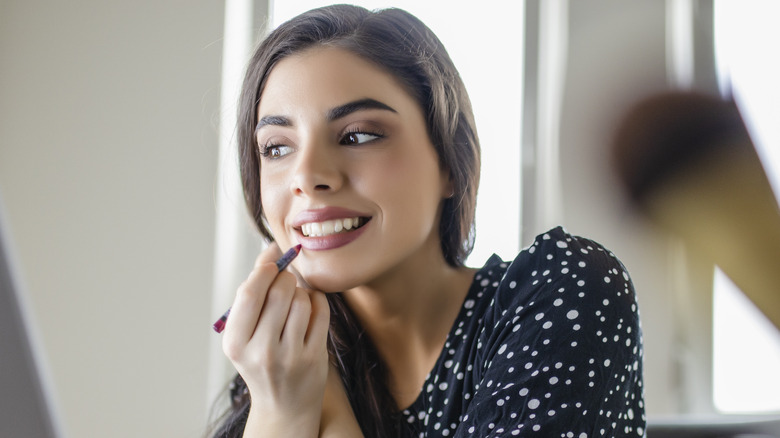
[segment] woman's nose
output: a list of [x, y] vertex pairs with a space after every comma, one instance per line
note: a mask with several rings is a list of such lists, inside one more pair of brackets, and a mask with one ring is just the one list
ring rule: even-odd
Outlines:
[[297, 195], [305, 195], [310, 196], [320, 193], [339, 190], [343, 183], [344, 178], [338, 162], [338, 152], [331, 149], [338, 146], [329, 146], [320, 141], [312, 140], [301, 145], [296, 155], [296, 164], [292, 187], [293, 192]]

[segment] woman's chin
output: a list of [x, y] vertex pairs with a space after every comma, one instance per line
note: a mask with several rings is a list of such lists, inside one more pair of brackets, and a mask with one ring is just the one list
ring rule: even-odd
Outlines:
[[307, 275], [303, 275], [303, 278], [311, 289], [326, 293], [335, 293], [342, 292], [357, 286], [357, 284], [348, 282], [342, 277], [325, 274], [317, 274], [311, 273]]

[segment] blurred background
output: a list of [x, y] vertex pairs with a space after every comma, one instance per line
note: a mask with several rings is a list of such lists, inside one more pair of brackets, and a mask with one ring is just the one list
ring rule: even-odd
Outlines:
[[[244, 66], [258, 40], [270, 29], [296, 14], [328, 2], [309, 0], [237, 0], [41, 1], [0, 0], [0, 198], [24, 296], [25, 314], [33, 326], [61, 428], [67, 437], [189, 437], [202, 435], [215, 399], [233, 372], [209, 326], [228, 305], [262, 245], [244, 211], [233, 148], [235, 103]], [[632, 209], [610, 167], [608, 146], [617, 120], [637, 100], [672, 88], [735, 96], [775, 194], [780, 186], [780, 64], [776, 55], [780, 6], [771, 0], [597, 0], [367, 1], [354, 2], [370, 8], [397, 6], [416, 14], [440, 36], [460, 70], [472, 98], [484, 154], [477, 218], [477, 245], [468, 263], [479, 266], [494, 252], [509, 260], [537, 234], [559, 224], [608, 246], [626, 265], [638, 290], [644, 332], [646, 406], [651, 419], [695, 415], [780, 414], [780, 335], [777, 330], [713, 264], [692, 257], [685, 243], [655, 226]]]

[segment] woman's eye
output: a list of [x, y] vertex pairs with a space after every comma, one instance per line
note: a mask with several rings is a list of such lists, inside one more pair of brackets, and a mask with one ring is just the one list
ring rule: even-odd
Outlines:
[[260, 153], [262, 157], [266, 158], [275, 159], [280, 158], [292, 152], [293, 150], [291, 146], [283, 145], [267, 145], [262, 148]]
[[340, 144], [345, 145], [357, 145], [362, 144], [376, 140], [383, 137], [382, 135], [362, 132], [352, 132], [344, 135], [341, 140]]

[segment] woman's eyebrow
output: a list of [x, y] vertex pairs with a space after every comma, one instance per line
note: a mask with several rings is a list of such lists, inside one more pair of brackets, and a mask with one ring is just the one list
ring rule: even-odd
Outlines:
[[[388, 105], [374, 99], [366, 98], [340, 105], [329, 110], [325, 118], [329, 122], [339, 119], [358, 111], [372, 109], [379, 109], [397, 113], [397, 111]], [[269, 115], [261, 118], [254, 131], [257, 132], [262, 128], [269, 125], [274, 126], [280, 126], [287, 127], [292, 126], [291, 120], [286, 116]]]
[[372, 109], [377, 109], [389, 111], [397, 114], [397, 111], [391, 107], [379, 101], [370, 98], [366, 98], [344, 104], [331, 109], [327, 112], [326, 119], [330, 122], [339, 119], [357, 111]]
[[265, 116], [260, 119], [254, 131], [257, 132], [263, 127], [268, 125], [279, 126], [292, 126], [291, 121], [287, 117], [281, 116]]

